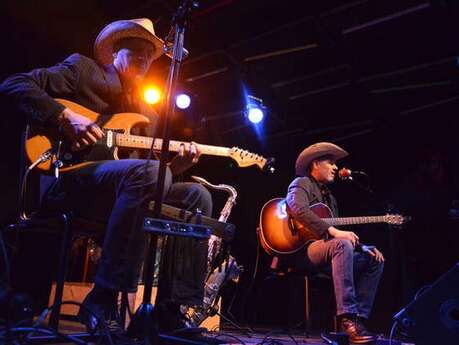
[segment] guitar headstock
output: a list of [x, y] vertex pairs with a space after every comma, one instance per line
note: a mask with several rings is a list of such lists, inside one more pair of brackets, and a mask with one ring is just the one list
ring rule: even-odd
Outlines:
[[237, 147], [230, 148], [229, 156], [237, 163], [239, 167], [248, 167], [254, 165], [258, 166], [262, 170], [267, 170], [274, 173], [274, 167], [272, 166], [274, 162], [273, 158], [266, 159], [265, 157]]
[[385, 222], [391, 225], [401, 225], [407, 222], [412, 218], [408, 216], [404, 216], [397, 214], [389, 214], [385, 215]]

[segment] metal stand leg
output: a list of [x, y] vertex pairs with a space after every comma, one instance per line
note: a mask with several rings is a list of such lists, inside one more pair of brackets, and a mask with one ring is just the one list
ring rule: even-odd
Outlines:
[[309, 337], [310, 331], [310, 326], [311, 328], [310, 321], [310, 307], [309, 300], [310, 296], [309, 289], [309, 279], [307, 275], [304, 276], [305, 282], [305, 328], [306, 336]]
[[56, 287], [55, 296], [51, 313], [50, 318], [49, 325], [52, 329], [58, 330], [59, 322], [59, 317], [60, 313], [63, 294], [67, 265], [68, 264], [69, 250], [71, 243], [72, 237], [71, 220], [69, 214], [62, 214], [63, 228], [63, 238], [62, 236], [59, 264], [56, 281]]
[[148, 234], [148, 243], [147, 248], [149, 248], [145, 262], [144, 271], [144, 291], [142, 303], [136, 311], [128, 327], [128, 334], [142, 338], [145, 340], [146, 344], [157, 344], [159, 341], [159, 337], [157, 317], [153, 304], [151, 303], [151, 299], [153, 282], [154, 266], [156, 259], [158, 238], [156, 234]]
[[216, 311], [216, 314], [229, 323], [234, 327], [249, 337], [253, 337], [252, 336], [249, 332], [253, 332], [253, 330], [249, 328], [245, 329], [246, 328], [243, 328], [226, 316], [218, 311]]

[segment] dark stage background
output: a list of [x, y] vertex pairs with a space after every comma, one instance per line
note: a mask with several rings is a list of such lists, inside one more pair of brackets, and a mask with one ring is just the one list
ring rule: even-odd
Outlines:
[[[192, 53], [183, 66], [181, 88], [193, 94], [192, 107], [185, 112], [179, 112], [173, 122], [174, 138], [224, 146], [238, 146], [276, 159], [276, 173], [262, 173], [254, 168], [238, 169], [228, 160], [206, 157], [189, 173], [202, 176], [214, 183], [225, 183], [237, 187], [239, 197], [230, 219], [239, 229], [231, 252], [245, 268], [240, 283], [225, 290], [224, 312], [243, 325], [295, 325], [301, 321], [302, 305], [302, 285], [299, 281], [289, 288], [287, 281], [267, 279], [269, 258], [260, 252], [258, 272], [253, 280], [257, 248], [256, 230], [260, 208], [270, 198], [285, 195], [287, 186], [294, 177], [294, 163], [299, 151], [315, 141], [333, 141], [352, 153], [340, 164], [358, 170], [364, 170], [371, 178], [372, 194], [352, 182], [336, 183], [334, 189], [343, 215], [378, 215], [390, 209], [412, 216], [413, 220], [404, 229], [392, 229], [384, 225], [354, 226], [363, 241], [377, 245], [386, 254], [387, 262], [372, 319], [373, 327], [387, 332], [393, 314], [412, 299], [419, 287], [431, 283], [458, 260], [459, 221], [458, 168], [459, 91], [458, 86], [459, 8], [454, 1], [391, 0], [387, 1], [356, 0], [352, 1], [202, 0], [186, 37], [186, 46]], [[105, 24], [116, 19], [148, 17], [154, 20], [158, 35], [165, 37], [177, 1], [107, 0], [53, 1], [15, 0], [2, 2], [0, 27], [2, 32], [0, 78], [37, 67], [50, 66], [76, 51], [91, 56], [94, 38]], [[2, 214], [2, 224], [13, 218], [17, 185], [11, 182], [10, 167], [16, 164], [12, 141], [16, 141], [19, 122], [6, 109], [2, 113], [2, 130], [4, 159], [0, 170]], [[246, 121], [240, 110], [244, 108], [243, 88], [263, 99], [270, 112], [258, 131]], [[153, 66], [151, 80], [162, 84], [167, 73], [167, 58], [161, 58]], [[327, 287], [312, 300], [315, 310], [331, 308], [326, 297]], [[38, 243], [27, 259], [31, 261], [47, 249], [47, 243]], [[215, 194], [216, 209], [222, 206], [226, 196]], [[39, 278], [30, 276], [30, 285]]]

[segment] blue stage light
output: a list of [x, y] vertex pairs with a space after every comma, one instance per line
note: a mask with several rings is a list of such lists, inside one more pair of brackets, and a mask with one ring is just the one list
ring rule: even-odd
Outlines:
[[186, 109], [190, 106], [191, 102], [191, 98], [186, 94], [178, 94], [176, 98], [176, 104], [178, 108], [182, 109]]
[[252, 105], [248, 107], [248, 118], [252, 123], [257, 124], [263, 120], [264, 114], [263, 110], [260, 108]]
[[245, 114], [246, 116], [252, 124], [259, 124], [263, 119], [266, 113], [266, 109], [267, 109], [263, 104], [263, 100], [260, 98], [256, 97], [252, 95], [246, 95], [246, 110]]

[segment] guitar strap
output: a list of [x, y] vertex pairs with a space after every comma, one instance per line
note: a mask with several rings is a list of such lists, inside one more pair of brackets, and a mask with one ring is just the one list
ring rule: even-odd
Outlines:
[[337, 217], [338, 215], [338, 211], [336, 201], [327, 185], [318, 182], [311, 178], [311, 179], [317, 187], [317, 188], [320, 192], [320, 198], [318, 198], [317, 202], [321, 202], [327, 205], [330, 209], [333, 217]]
[[[332, 213], [335, 213], [334, 206], [334, 198], [332, 197], [330, 189], [324, 184], [318, 182], [313, 178], [311, 176], [311, 179], [319, 191], [321, 195], [316, 195], [318, 194], [317, 192], [313, 193], [314, 197], [318, 200], [310, 200], [310, 203], [313, 204], [319, 202], [323, 203], [330, 207], [332, 211]], [[338, 216], [334, 214], [333, 214], [333, 216]]]
[[326, 185], [322, 184], [319, 186], [323, 199], [324, 203], [330, 207], [332, 204], [331, 192], [329, 188]]
[[129, 87], [125, 87], [125, 89], [123, 95], [123, 106], [126, 110], [127, 111], [128, 110], [136, 112], [140, 112], [138, 100], [137, 98], [140, 97], [136, 95], [135, 92], [137, 88], [131, 85]]

